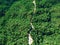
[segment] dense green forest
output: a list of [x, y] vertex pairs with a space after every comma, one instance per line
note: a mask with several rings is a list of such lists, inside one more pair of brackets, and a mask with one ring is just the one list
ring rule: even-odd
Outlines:
[[[31, 31], [31, 33], [30, 33], [34, 41], [32, 45], [60, 45], [60, 0], [35, 0], [36, 2], [36, 11], [34, 14], [34, 7], [33, 0], [0, 0], [0, 45], [28, 45], [28, 34], [29, 30], [31, 29]], [[32, 19], [32, 24], [34, 25], [35, 29], [32, 29], [31, 28], [31, 27], [30, 23]]]

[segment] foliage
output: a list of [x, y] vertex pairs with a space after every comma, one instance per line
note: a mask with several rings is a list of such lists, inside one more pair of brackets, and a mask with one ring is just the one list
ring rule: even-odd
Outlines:
[[34, 4], [33, 6], [32, 0], [24, 0], [26, 1], [22, 0], [0, 0], [1, 5], [0, 6], [0, 45], [28, 45], [28, 33], [31, 27], [30, 24], [31, 15], [32, 17], [32, 22], [35, 28], [35, 30], [32, 29], [31, 32], [32, 37], [34, 41], [32, 45], [60, 45], [60, 40], [59, 42], [60, 38], [59, 40], [60, 34], [60, 0], [36, 0], [36, 5], [37, 5], [36, 9], [37, 9], [35, 14], [33, 14]]

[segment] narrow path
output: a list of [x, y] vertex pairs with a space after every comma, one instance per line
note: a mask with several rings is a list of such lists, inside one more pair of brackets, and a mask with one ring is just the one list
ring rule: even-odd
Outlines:
[[[29, 35], [29, 40], [28, 38], [29, 45], [32, 45], [33, 41], [32, 37], [29, 32], [28, 37]], [[33, 0], [34, 8], [34, 15], [36, 12], [36, 2], [37, 1]], [[31, 28], [35, 30], [35, 28], [33, 24], [32, 23], [31, 21], [30, 26], [31, 24]], [[31, 19], [30, 18], [30, 20], [31, 20]], [[31, 32], [31, 31], [30, 30], [30, 32]]]

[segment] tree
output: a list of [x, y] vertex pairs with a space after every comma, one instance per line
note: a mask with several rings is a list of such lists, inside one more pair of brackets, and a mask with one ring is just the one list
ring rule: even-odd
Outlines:
[[59, 45], [60, 40], [59, 42], [60, 38], [59, 40], [60, 37], [59, 34], [60, 36], [60, 11], [59, 13], [60, 9], [60, 0], [36, 0], [36, 13], [33, 13], [34, 7], [32, 1], [34, 0], [24, 0], [26, 1], [22, 0], [0, 0], [1, 3], [0, 8], [0, 45], [28, 45], [28, 33], [31, 28], [30, 23], [31, 19], [30, 21], [32, 15], [32, 22], [35, 28], [36, 29], [32, 29], [31, 34], [34, 41], [35, 42], [31, 45], [51, 45], [49, 44], [54, 45]]

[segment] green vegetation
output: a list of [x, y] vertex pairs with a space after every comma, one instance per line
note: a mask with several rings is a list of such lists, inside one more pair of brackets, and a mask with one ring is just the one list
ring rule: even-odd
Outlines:
[[31, 15], [32, 17], [32, 22], [35, 28], [35, 30], [32, 29], [30, 34], [31, 34], [34, 41], [32, 45], [60, 45], [60, 0], [36, 0], [36, 7], [37, 5], [36, 9], [37, 9], [35, 14], [33, 14], [34, 6], [32, 2], [34, 1], [32, 0], [0, 0], [0, 45], [28, 45], [28, 33], [31, 27], [30, 24]]

